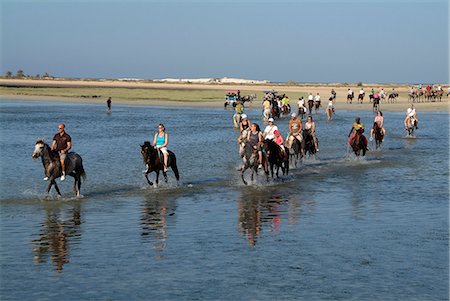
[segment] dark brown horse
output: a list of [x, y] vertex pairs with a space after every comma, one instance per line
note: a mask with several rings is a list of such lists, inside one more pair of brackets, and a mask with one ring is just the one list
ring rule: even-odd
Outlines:
[[274, 178], [274, 166], [276, 166], [276, 175], [279, 179], [279, 168], [281, 167], [284, 176], [288, 174], [289, 170], [289, 157], [288, 153], [283, 151], [279, 145], [272, 140], [265, 139], [263, 143], [263, 148], [266, 152], [267, 160], [269, 164], [272, 178]]
[[309, 113], [311, 116], [312, 112], [312, 109], [314, 105], [314, 100], [309, 99], [308, 102], [308, 107]]
[[367, 140], [363, 134], [362, 130], [358, 130], [356, 134], [352, 137], [349, 143], [353, 150], [356, 156], [360, 156], [362, 151], [362, 156], [365, 156], [367, 149]]
[[351, 94], [347, 94], [347, 103], [350, 103], [351, 104], [354, 97], [354, 92], [351, 92]]
[[[149, 185], [154, 185], [148, 178], [148, 174], [152, 172], [156, 172], [156, 186], [159, 182], [159, 173], [161, 170], [167, 184], [167, 174], [164, 170], [164, 164], [163, 160], [162, 155], [159, 150], [158, 150], [147, 141], [146, 140], [142, 146], [141, 144], [141, 155], [142, 153], [144, 163], [147, 167], [145, 173], [145, 177]], [[179, 172], [177, 167], [176, 156], [172, 151], [168, 150], [169, 157], [168, 160], [168, 167], [171, 167], [175, 175], [177, 181], [179, 181]]]
[[311, 130], [306, 130], [305, 128], [302, 133], [303, 139], [303, 145], [304, 155], [306, 156], [307, 153], [309, 153], [309, 156], [313, 155], [317, 152], [314, 141], [314, 138], [311, 133]]
[[380, 148], [383, 141], [384, 136], [383, 133], [382, 129], [379, 126], [377, 122], [374, 122], [373, 129], [374, 138], [375, 138], [376, 149]]
[[[55, 180], [62, 175], [60, 159], [58, 152], [51, 150], [50, 146], [42, 140], [38, 140], [35, 145], [35, 148], [32, 155], [32, 160], [41, 157], [45, 174], [49, 182], [46, 192], [48, 193], [54, 184], [55, 189], [59, 196], [61, 196], [59, 188]], [[72, 176], [75, 180], [74, 185], [74, 192], [79, 198], [81, 195], [81, 177], [85, 181], [86, 175], [83, 166], [81, 157], [73, 151], [67, 154], [65, 162], [65, 169], [66, 175]]]
[[365, 96], [365, 93], [360, 93], [358, 96], [358, 103], [361, 104], [362, 104]]

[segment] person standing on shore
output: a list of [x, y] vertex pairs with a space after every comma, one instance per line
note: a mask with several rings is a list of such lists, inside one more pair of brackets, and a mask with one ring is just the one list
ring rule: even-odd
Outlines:
[[111, 112], [111, 105], [112, 101], [110, 96], [107, 101], [107, 104], [108, 112]]
[[[58, 125], [58, 133], [54, 135], [51, 150], [56, 151], [59, 153], [62, 173], [60, 180], [63, 181], [65, 180], [65, 161], [67, 152], [71, 149], [72, 145], [71, 138], [71, 136], [66, 133], [65, 130], [65, 125], [66, 124], [62, 123]], [[44, 180], [48, 180], [47, 176]]]

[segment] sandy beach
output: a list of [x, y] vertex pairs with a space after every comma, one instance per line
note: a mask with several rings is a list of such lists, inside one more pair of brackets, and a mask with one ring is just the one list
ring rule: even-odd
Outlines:
[[[394, 112], [405, 111], [409, 107], [408, 94], [410, 85], [384, 84], [362, 84], [366, 94], [363, 104], [357, 104], [356, 97], [351, 105], [346, 102], [347, 89], [351, 88], [357, 97], [360, 87], [356, 85], [346, 84], [298, 84], [294, 85], [280, 84], [211, 84], [189, 83], [173, 83], [142, 81], [89, 80], [46, 80], [14, 79], [0, 79], [0, 98], [7, 99], [86, 103], [105, 103], [108, 96], [112, 97], [113, 104], [190, 107], [223, 107], [224, 98], [226, 90], [241, 90], [242, 95], [255, 93], [258, 99], [249, 105], [253, 107], [261, 106], [261, 101], [264, 90], [274, 90], [288, 95], [291, 100], [291, 104], [296, 104], [298, 97], [320, 93], [322, 100], [322, 105], [326, 105], [331, 90], [333, 89], [337, 92], [336, 110], [371, 110], [372, 106], [368, 96], [372, 87], [376, 92], [382, 88], [387, 93], [395, 89], [399, 96], [395, 103], [381, 103], [381, 110]], [[418, 111], [437, 111], [450, 112], [449, 99], [445, 94], [441, 101], [414, 103]], [[192, 99], [187, 100], [180, 96], [189, 94]], [[142, 91], [139, 96], [133, 97], [135, 91]], [[64, 93], [68, 89], [71, 93]], [[120, 90], [125, 92], [115, 93]], [[445, 91], [448, 87], [443, 87]]]

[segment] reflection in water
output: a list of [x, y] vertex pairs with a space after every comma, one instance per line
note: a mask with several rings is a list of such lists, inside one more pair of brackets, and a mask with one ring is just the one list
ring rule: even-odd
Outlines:
[[62, 271], [63, 265], [69, 262], [69, 242], [71, 238], [75, 237], [79, 238], [81, 234], [80, 227], [81, 223], [80, 204], [78, 203], [68, 210], [58, 207], [53, 204], [49, 204], [45, 209], [46, 213], [44, 222], [41, 225], [38, 239], [32, 239], [34, 258], [35, 264], [41, 264], [46, 262], [49, 255], [56, 268], [57, 271]]
[[158, 253], [163, 252], [166, 246], [167, 232], [167, 227], [175, 213], [176, 205], [174, 197], [161, 193], [155, 197], [153, 196], [149, 196], [143, 205], [142, 210], [141, 223], [142, 231], [141, 235], [145, 242], [150, 242], [153, 246], [152, 248]]
[[[238, 224], [239, 230], [248, 240], [251, 247], [255, 246], [257, 241], [263, 230], [263, 225], [269, 225], [269, 231], [276, 234], [280, 231], [283, 220], [286, 220], [288, 224], [297, 224], [301, 213], [300, 202], [297, 196], [289, 196], [287, 199], [280, 195], [268, 193], [267, 191], [256, 191], [251, 189], [243, 192], [238, 200]], [[313, 207], [315, 202], [303, 202], [309, 207]], [[313, 210], [309, 209], [309, 213]]]

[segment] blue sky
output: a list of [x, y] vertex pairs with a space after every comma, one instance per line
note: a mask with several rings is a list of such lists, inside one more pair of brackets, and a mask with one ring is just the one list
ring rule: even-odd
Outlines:
[[167, 78], [233, 77], [284, 82], [291, 80], [299, 82], [351, 82], [394, 83], [449, 83], [449, 6], [447, 0], [421, 1], [394, 0], [390, 1], [351, 0], [341, 1], [270, 1], [266, 0], [182, 1], [43, 1], [1, 0], [1, 72], [22, 70], [29, 75], [48, 73], [56, 76], [69, 77], [117, 78], [128, 77], [151, 79]]

